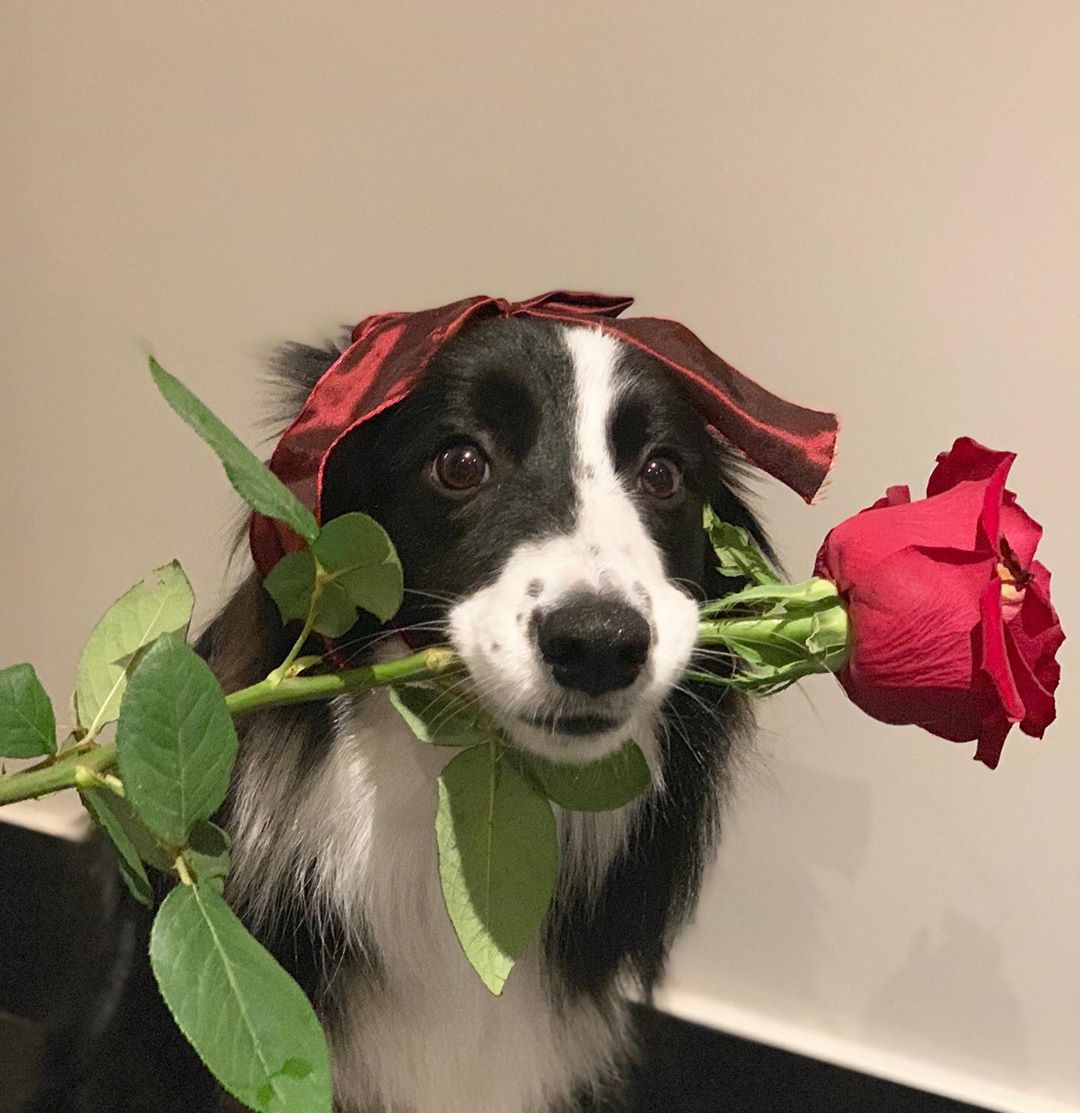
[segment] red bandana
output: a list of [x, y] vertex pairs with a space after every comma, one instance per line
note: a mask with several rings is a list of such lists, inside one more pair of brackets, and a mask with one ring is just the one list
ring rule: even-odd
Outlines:
[[[661, 361], [683, 381], [709, 427], [752, 462], [811, 502], [823, 483], [832, 461], [837, 431], [836, 415], [800, 407], [773, 395], [726, 363], [685, 327], [671, 320], [644, 317], [616, 320], [633, 299], [558, 290], [520, 303], [480, 295], [427, 311], [387, 313], [366, 318], [352, 332], [352, 342], [315, 385], [298, 417], [282, 436], [270, 461], [271, 469], [321, 521], [322, 478], [326, 462], [338, 441], [353, 429], [403, 399], [413, 389], [436, 353], [472, 320], [493, 315], [532, 317], [595, 327]], [[250, 522], [250, 544], [256, 566], [264, 577], [285, 553], [299, 548], [302, 542], [283, 524], [255, 513]]]

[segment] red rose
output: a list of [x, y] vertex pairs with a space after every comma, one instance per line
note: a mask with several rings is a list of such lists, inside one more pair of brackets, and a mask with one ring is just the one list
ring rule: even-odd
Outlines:
[[887, 723], [916, 724], [936, 735], [955, 741], [979, 740], [975, 758], [995, 768], [1005, 739], [1014, 722], [1027, 734], [1040, 738], [1055, 716], [1054, 692], [1060, 677], [1055, 655], [1065, 637], [1050, 601], [1050, 573], [1033, 557], [1043, 530], [1019, 506], [1004, 484], [1016, 454], [992, 451], [967, 438], [959, 438], [949, 452], [940, 454], [923, 500], [912, 502], [908, 487], [891, 487], [875, 505], [835, 527], [826, 538], [816, 560], [815, 573], [835, 582], [847, 606], [851, 628], [851, 654], [837, 677], [852, 700], [869, 715]]

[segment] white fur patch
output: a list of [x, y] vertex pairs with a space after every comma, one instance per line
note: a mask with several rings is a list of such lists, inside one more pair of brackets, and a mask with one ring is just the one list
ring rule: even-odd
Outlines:
[[[338, 724], [326, 758], [302, 789], [272, 761], [273, 777], [242, 776], [236, 812], [232, 901], [272, 917], [276, 897], [308, 865], [316, 870], [319, 906], [334, 911], [355, 938], [373, 942], [386, 980], [382, 986], [334, 984], [335, 995], [346, 1003], [330, 1033], [336, 1098], [348, 1110], [386, 1109], [387, 1113], [535, 1113], [556, 1107], [580, 1086], [615, 1076], [628, 1039], [625, 1006], [615, 996], [601, 1008], [589, 1001], [554, 1005], [537, 946], [517, 963], [500, 998], [491, 996], [467, 963], [442, 903], [434, 830], [438, 773], [453, 753], [417, 741], [380, 691], [362, 700], [338, 701]], [[273, 737], [252, 739], [254, 749], [278, 748]]]
[[[609, 427], [618, 397], [616, 367], [621, 345], [599, 330], [575, 326], [562, 331], [575, 371], [575, 484], [579, 510], [572, 533], [521, 544], [511, 555], [495, 582], [457, 605], [450, 613], [451, 642], [468, 665], [480, 697], [517, 744], [547, 757], [573, 761], [592, 761], [619, 748], [628, 737], [637, 741], [656, 770], [655, 723], [660, 706], [688, 664], [697, 632], [697, 611], [693, 602], [666, 579], [661, 556], [616, 472], [610, 450]], [[616, 729], [601, 735], [555, 737], [521, 720], [521, 714], [541, 714], [557, 700], [564, 706], [575, 697], [559, 690], [538, 656], [529, 621], [534, 609], [550, 607], [568, 594], [583, 590], [614, 594], [641, 610], [652, 624], [653, 642], [645, 669], [633, 685], [592, 700], [577, 699], [577, 710], [599, 711], [621, 721]]]

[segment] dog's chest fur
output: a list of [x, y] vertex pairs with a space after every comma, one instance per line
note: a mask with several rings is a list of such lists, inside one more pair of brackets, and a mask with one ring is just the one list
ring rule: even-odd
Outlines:
[[[569, 996], [538, 943], [516, 965], [500, 998], [489, 993], [466, 960], [445, 909], [439, 883], [434, 825], [439, 771], [453, 753], [419, 743], [380, 693], [359, 701], [342, 702], [326, 758], [306, 775], [282, 776], [281, 755], [290, 748], [288, 739], [253, 738], [233, 810], [237, 887], [230, 896], [259, 922], [272, 921], [280, 898], [301, 875], [310, 877], [314, 916], [334, 917], [379, 969], [347, 960], [327, 968], [323, 996], [333, 1060], [337, 1101], [349, 1113], [534, 1113], [558, 1109], [578, 1091], [616, 1073], [627, 1050], [626, 1008], [616, 994]], [[619, 813], [559, 815], [565, 863], [563, 890], [601, 879], [609, 860], [624, 844], [633, 809]], [[258, 775], [259, 755], [267, 761], [267, 776]]]

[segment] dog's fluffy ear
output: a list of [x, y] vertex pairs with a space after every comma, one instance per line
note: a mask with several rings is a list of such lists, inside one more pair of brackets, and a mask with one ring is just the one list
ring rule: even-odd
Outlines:
[[[260, 681], [285, 658], [297, 633], [297, 625], [284, 626], [276, 607], [257, 573], [252, 572], [236, 590], [223, 608], [201, 634], [195, 645], [197, 651], [210, 665], [226, 693]], [[276, 427], [288, 425], [294, 420], [317, 381], [340, 355], [349, 341], [347, 331], [343, 336], [320, 347], [291, 342], [278, 347], [270, 361], [271, 423]], [[248, 552], [248, 530], [251, 510], [245, 507], [238, 513], [233, 534], [230, 563], [235, 568], [240, 561], [250, 567]]]
[[252, 573], [238, 588], [225, 606], [200, 636], [195, 645], [196, 650], [208, 663], [227, 693], [253, 684], [261, 680], [285, 658], [292, 643], [275, 605], [263, 586], [257, 573]]
[[295, 342], [284, 343], [275, 350], [270, 359], [267, 395], [270, 402], [267, 422], [276, 429], [288, 426], [295, 419], [311, 391], [322, 376], [339, 357], [350, 341], [347, 332], [333, 340], [328, 340], [321, 347]]

